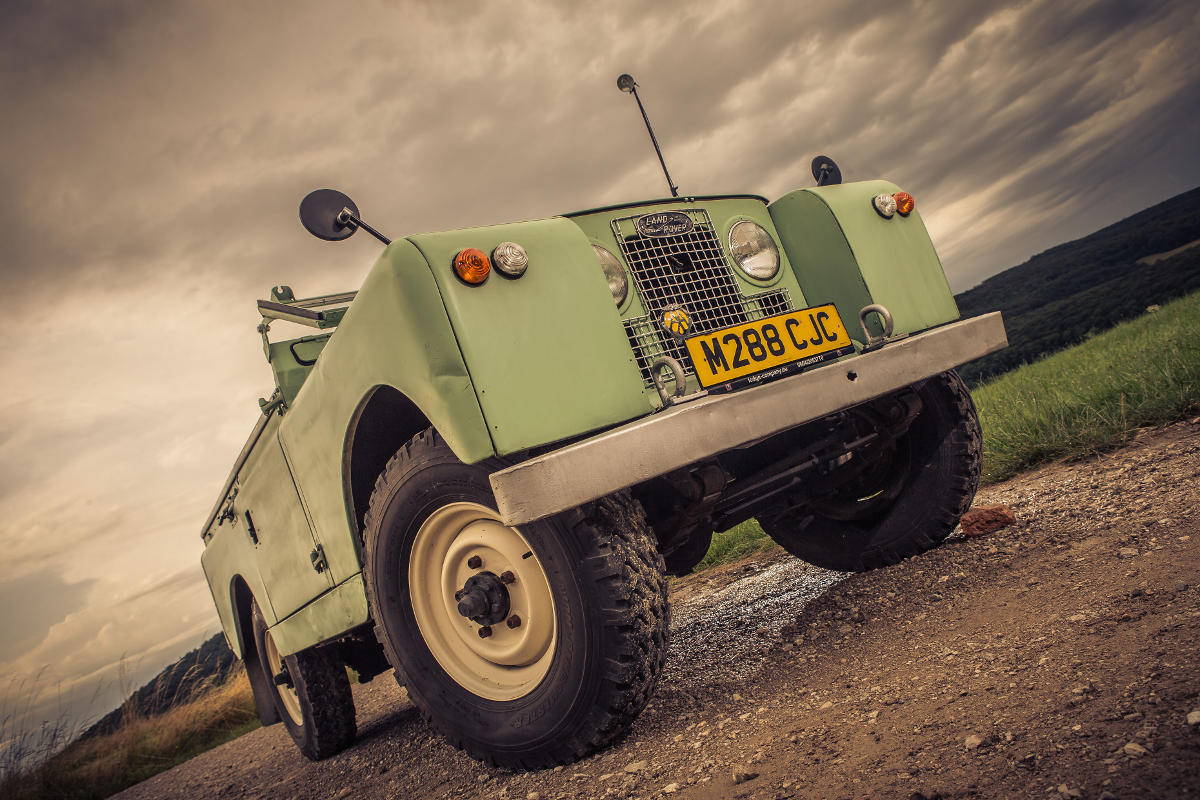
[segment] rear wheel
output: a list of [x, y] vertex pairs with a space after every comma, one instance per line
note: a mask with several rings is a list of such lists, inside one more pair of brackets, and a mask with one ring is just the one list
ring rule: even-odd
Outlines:
[[478, 759], [509, 767], [537, 768], [579, 759], [622, 735], [649, 700], [664, 661], [668, 612], [663, 566], [640, 506], [626, 494], [615, 495], [555, 517], [516, 528], [504, 525], [495, 509], [486, 466], [462, 464], [431, 429], [415, 437], [389, 461], [372, 494], [364, 538], [364, 574], [378, 638], [410, 697], [437, 731]]
[[350, 745], [356, 737], [355, 707], [345, 667], [326, 650], [315, 648], [282, 657], [255, 601], [252, 607], [253, 630], [259, 658], [272, 687], [272, 696], [283, 723], [303, 755], [312, 760], [320, 760], [336, 754]]
[[817, 566], [844, 571], [864, 571], [891, 564], [939, 545], [951, 532], [970, 505], [979, 483], [982, 458], [981, 430], [971, 396], [957, 373], [949, 370], [914, 387], [922, 408], [905, 433], [883, 450], [866, 470], [831, 494], [795, 510], [758, 516], [763, 529], [789, 552]]

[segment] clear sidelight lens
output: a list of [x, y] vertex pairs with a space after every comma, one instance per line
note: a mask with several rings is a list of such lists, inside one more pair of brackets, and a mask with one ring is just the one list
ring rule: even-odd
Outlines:
[[730, 251], [738, 267], [749, 276], [758, 280], [768, 280], [777, 274], [780, 263], [779, 253], [774, 241], [766, 229], [752, 221], [744, 220], [734, 224], [729, 233], [729, 245]]
[[628, 277], [622, 264], [610, 251], [598, 245], [593, 244], [592, 246], [598, 258], [608, 282], [609, 288], [617, 306], [622, 306], [628, 294]]
[[510, 277], [519, 277], [524, 274], [528, 266], [529, 261], [527, 253], [521, 245], [513, 242], [502, 242], [493, 250], [492, 261], [495, 267], [504, 274]]
[[872, 201], [873, 206], [878, 214], [885, 219], [889, 219], [893, 217], [897, 209], [897, 203], [895, 198], [890, 194], [881, 194], [874, 197]]

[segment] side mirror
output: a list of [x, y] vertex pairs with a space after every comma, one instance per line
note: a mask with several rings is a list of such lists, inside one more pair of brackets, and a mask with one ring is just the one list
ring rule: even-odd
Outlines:
[[299, 212], [300, 221], [308, 232], [320, 239], [328, 241], [338, 241], [349, 238], [359, 227], [351, 221], [360, 218], [356, 204], [346, 195], [334, 189], [318, 189], [306, 195], [300, 203]]
[[837, 185], [842, 183], [842, 176], [839, 168], [833, 160], [826, 156], [820, 155], [812, 160], [811, 170], [814, 178], [819, 186]]

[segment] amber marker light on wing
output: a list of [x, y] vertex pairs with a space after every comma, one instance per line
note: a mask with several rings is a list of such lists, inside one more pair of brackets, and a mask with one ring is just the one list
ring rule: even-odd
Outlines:
[[482, 284], [490, 274], [491, 266], [489, 258], [483, 251], [476, 248], [467, 248], [458, 252], [454, 258], [453, 267], [456, 274], [460, 279], [469, 284], [476, 285]]
[[902, 216], [907, 217], [915, 207], [915, 200], [911, 194], [901, 191], [893, 195], [896, 205], [896, 211]]

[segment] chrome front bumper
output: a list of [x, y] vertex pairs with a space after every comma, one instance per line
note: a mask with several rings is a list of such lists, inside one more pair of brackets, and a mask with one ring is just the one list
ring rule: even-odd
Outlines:
[[1008, 346], [1000, 312], [993, 312], [888, 343], [879, 349], [751, 389], [705, 397], [632, 422], [496, 472], [489, 477], [504, 523], [515, 526], [540, 519], [731, 449], [748, 444], [907, 386]]

